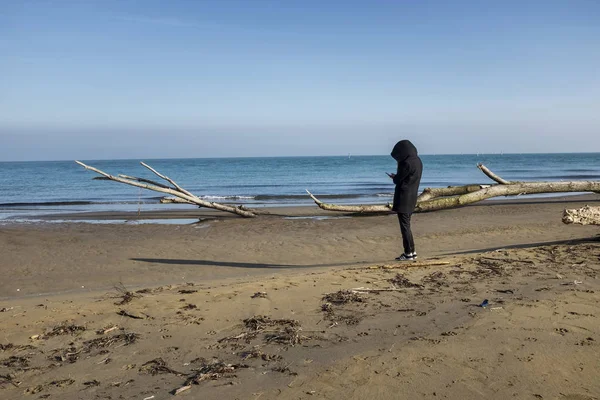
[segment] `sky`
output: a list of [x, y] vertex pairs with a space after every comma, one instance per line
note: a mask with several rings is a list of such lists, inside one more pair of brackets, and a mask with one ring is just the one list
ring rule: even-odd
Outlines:
[[48, 0], [0, 0], [0, 161], [80, 159], [388, 154], [397, 140], [409, 138], [423, 154], [557, 152], [600, 152], [600, 2], [595, 0], [494, 1], [324, 0], [220, 0], [216, 1]]

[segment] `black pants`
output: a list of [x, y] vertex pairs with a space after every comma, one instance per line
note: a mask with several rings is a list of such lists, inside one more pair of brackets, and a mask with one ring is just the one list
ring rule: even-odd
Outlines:
[[411, 229], [411, 213], [398, 213], [398, 217], [403, 241], [404, 253], [408, 255], [415, 252], [415, 246], [413, 237]]

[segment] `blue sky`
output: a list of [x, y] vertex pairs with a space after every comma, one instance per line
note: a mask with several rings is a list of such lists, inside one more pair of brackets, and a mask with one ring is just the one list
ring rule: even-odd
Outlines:
[[386, 154], [397, 140], [410, 137], [423, 153], [600, 151], [600, 2], [596, 1], [282, 1], [151, 1], [106, 0], [90, 1], [0, 1], [0, 160], [19, 160], [292, 155]]

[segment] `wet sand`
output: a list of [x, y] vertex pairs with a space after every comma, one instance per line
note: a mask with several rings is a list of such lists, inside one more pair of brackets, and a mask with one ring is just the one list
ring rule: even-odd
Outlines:
[[[398, 225], [394, 215], [327, 219], [287, 219], [275, 216], [251, 220], [232, 218], [208, 219], [193, 225], [95, 225], [79, 223], [0, 226], [1, 279], [0, 286], [0, 398], [109, 399], [168, 399], [176, 389], [191, 386], [176, 397], [211, 399], [408, 398], [523, 398], [598, 399], [600, 391], [600, 305], [600, 247], [598, 227], [566, 226], [560, 222], [562, 210], [597, 203], [600, 196], [577, 198], [494, 203], [414, 216], [413, 222], [420, 262], [406, 265], [390, 261], [401, 252]], [[286, 215], [304, 216], [328, 214], [306, 209], [285, 211]]]

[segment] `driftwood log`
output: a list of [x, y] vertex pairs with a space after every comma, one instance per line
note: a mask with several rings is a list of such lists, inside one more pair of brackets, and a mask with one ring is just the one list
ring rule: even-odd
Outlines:
[[158, 176], [172, 185], [171, 186], [147, 179], [125, 175], [114, 176], [98, 169], [87, 165], [79, 161], [74, 161], [78, 164], [89, 170], [101, 175], [101, 179], [111, 180], [129, 185], [146, 189], [167, 194], [174, 196], [167, 201], [169, 202], [186, 203], [236, 214], [246, 218], [252, 218], [259, 214], [259, 212], [243, 206], [232, 206], [204, 200], [181, 187], [171, 179], [157, 171], [148, 165], [142, 162], [141, 165], [148, 169]]
[[[482, 164], [477, 165], [484, 174], [497, 183], [492, 185], [479, 184], [442, 188], [426, 188], [418, 197], [414, 212], [428, 212], [454, 208], [478, 202], [490, 198], [502, 196], [514, 196], [530, 194], [586, 192], [600, 193], [600, 182], [592, 181], [546, 182], [513, 182], [505, 180], [494, 173]], [[323, 210], [356, 213], [383, 213], [390, 212], [393, 204], [375, 205], [343, 205], [324, 203], [307, 190], [307, 192], [312, 199]]]
[[585, 207], [578, 209], [565, 209], [562, 220], [566, 224], [594, 225], [600, 225], [600, 207], [593, 207], [586, 205]]
[[[517, 182], [507, 181], [494, 173], [483, 165], [479, 163], [478, 168], [496, 184], [475, 184], [442, 188], [426, 188], [418, 197], [414, 212], [426, 212], [454, 208], [478, 202], [487, 199], [500, 196], [511, 196], [531, 194], [580, 192], [591, 192], [600, 193], [600, 182], [590, 181], [550, 182]], [[251, 218], [268, 212], [249, 208], [243, 205], [236, 206], [206, 201], [183, 188], [174, 181], [143, 162], [141, 164], [170, 185], [148, 179], [121, 174], [114, 176], [76, 160], [79, 165], [100, 175], [94, 179], [110, 180], [133, 186], [167, 194], [172, 196], [161, 199], [161, 203], [185, 203], [232, 213], [247, 218]], [[325, 210], [364, 214], [381, 213], [388, 213], [392, 211], [392, 204], [360, 205], [343, 205], [324, 203], [307, 190], [308, 194], [318, 207]], [[598, 224], [599, 214], [598, 207], [589, 207], [579, 210], [566, 210], [563, 221], [567, 223]]]

